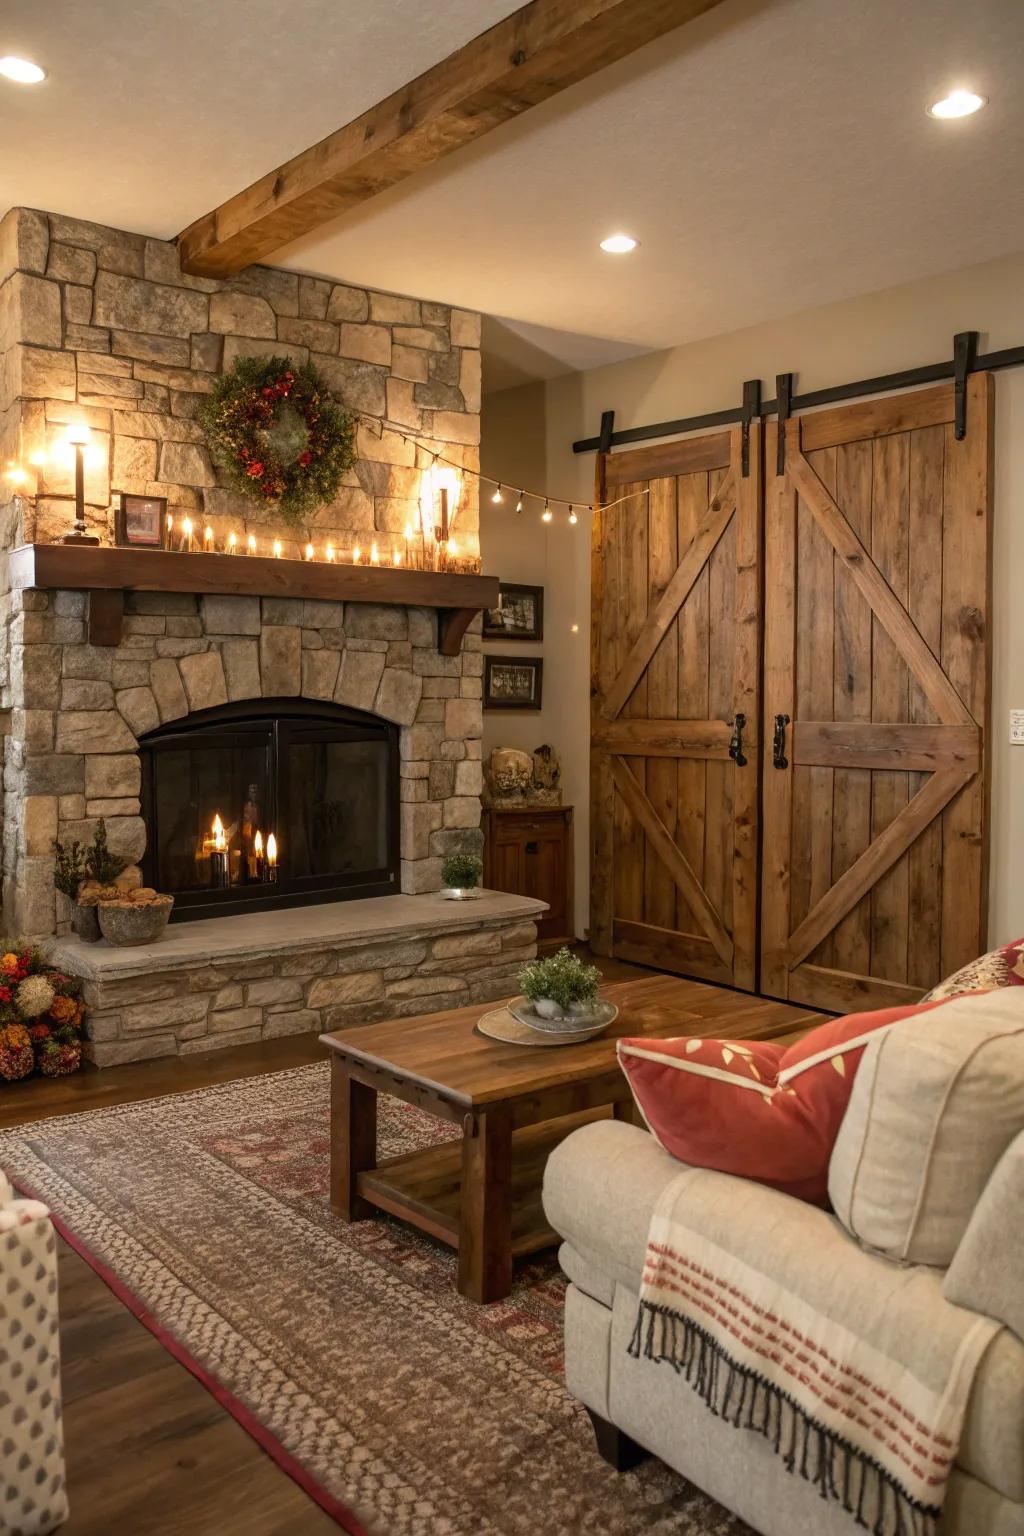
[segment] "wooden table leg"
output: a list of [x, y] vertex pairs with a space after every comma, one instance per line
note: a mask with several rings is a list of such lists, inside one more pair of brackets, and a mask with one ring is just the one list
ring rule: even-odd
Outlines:
[[335, 1055], [332, 1059], [330, 1132], [331, 1148], [330, 1199], [333, 1210], [346, 1221], [364, 1219], [374, 1214], [374, 1208], [357, 1194], [356, 1183], [358, 1174], [376, 1167], [376, 1141], [377, 1095], [375, 1090], [352, 1078], [345, 1060]]
[[511, 1220], [512, 1122], [508, 1109], [482, 1111], [468, 1118], [463, 1140], [458, 1267], [458, 1289], [461, 1294], [481, 1304], [501, 1299], [509, 1293], [512, 1283]]

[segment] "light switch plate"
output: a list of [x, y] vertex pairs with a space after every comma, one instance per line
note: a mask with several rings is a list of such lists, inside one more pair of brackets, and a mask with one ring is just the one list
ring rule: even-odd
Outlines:
[[1024, 709], [1011, 709], [1009, 713], [1010, 724], [1009, 729], [1009, 739], [1011, 744], [1024, 745]]

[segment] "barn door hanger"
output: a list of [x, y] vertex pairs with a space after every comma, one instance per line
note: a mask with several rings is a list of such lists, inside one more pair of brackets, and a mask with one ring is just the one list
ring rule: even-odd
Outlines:
[[953, 339], [954, 355], [954, 432], [956, 440], [963, 440], [966, 435], [967, 381], [969, 374], [975, 370], [979, 335], [978, 331], [968, 331], [955, 334]]
[[761, 402], [761, 379], [744, 381], [743, 390], [741, 425], [741, 471], [743, 479], [749, 477], [750, 469], [750, 437], [751, 423], [755, 417], [760, 417], [762, 413]]

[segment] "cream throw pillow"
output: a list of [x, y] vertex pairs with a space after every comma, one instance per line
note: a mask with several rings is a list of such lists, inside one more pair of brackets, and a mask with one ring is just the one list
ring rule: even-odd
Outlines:
[[839, 1220], [860, 1242], [896, 1260], [948, 1267], [989, 1177], [1006, 1148], [1024, 1128], [1024, 988], [1008, 988], [986, 993], [955, 997], [942, 1006], [898, 1022], [868, 1042], [833, 1152], [829, 1172], [829, 1196]]

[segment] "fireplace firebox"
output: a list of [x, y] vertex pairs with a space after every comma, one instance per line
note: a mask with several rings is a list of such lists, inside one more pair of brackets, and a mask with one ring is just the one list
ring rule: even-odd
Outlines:
[[147, 883], [175, 896], [174, 919], [180, 920], [396, 893], [399, 888], [399, 774], [398, 727], [373, 716], [332, 704], [315, 704], [296, 699], [263, 700], [208, 709], [164, 726], [141, 739], [142, 813], [147, 825], [147, 850], [142, 871]]

